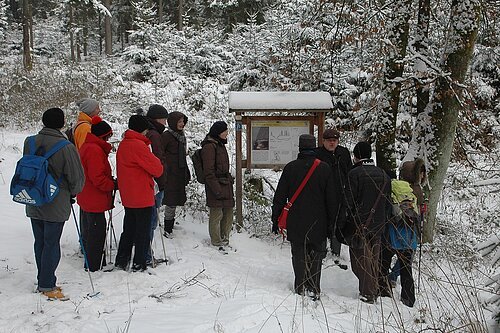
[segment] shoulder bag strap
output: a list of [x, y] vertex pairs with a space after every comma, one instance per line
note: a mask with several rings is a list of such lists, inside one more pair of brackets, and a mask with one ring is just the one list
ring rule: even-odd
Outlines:
[[319, 159], [315, 159], [313, 164], [297, 189], [287, 205], [291, 207], [291, 206], [299, 195], [311, 176], [317, 167], [321, 162]]
[[372, 208], [364, 226], [366, 228], [368, 227], [372, 220], [375, 212], [376, 207], [377, 207], [380, 200], [383, 195], [383, 191], [387, 183], [387, 177], [384, 177], [384, 182], [382, 187], [380, 191], [376, 201]]

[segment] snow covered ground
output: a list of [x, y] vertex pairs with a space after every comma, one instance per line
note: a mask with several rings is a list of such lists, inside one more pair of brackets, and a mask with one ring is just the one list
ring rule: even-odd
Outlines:
[[[368, 305], [357, 300], [357, 281], [351, 270], [344, 271], [334, 265], [331, 256], [325, 260], [322, 275], [322, 299], [315, 302], [292, 293], [293, 276], [289, 245], [278, 238], [274, 241], [254, 238], [245, 232], [231, 235], [231, 243], [235, 250], [224, 256], [209, 244], [207, 218], [184, 218], [174, 231], [175, 239], [163, 239], [169, 263], [156, 267], [151, 274], [119, 271], [90, 273], [97, 296], [89, 297], [93, 293], [88, 274], [83, 269], [83, 260], [79, 254], [78, 238], [73, 217], [66, 223], [61, 241], [62, 257], [56, 274], [65, 294], [70, 297], [69, 301], [49, 301], [42, 295], [35, 292], [36, 268], [33, 252], [33, 238], [30, 224], [24, 213], [24, 206], [13, 202], [9, 193], [9, 183], [25, 137], [27, 133], [0, 132], [0, 242], [0, 332], [230, 332], [383, 332], [418, 331], [422, 297], [418, 294], [416, 307], [410, 310], [399, 302], [400, 286], [396, 288], [395, 301], [388, 298], [381, 299], [374, 305]], [[118, 203], [113, 212], [113, 221], [117, 238], [121, 232], [123, 209]], [[157, 232], [155, 241], [156, 257], [163, 257], [161, 237]], [[343, 247], [342, 257], [348, 258], [347, 248]]]

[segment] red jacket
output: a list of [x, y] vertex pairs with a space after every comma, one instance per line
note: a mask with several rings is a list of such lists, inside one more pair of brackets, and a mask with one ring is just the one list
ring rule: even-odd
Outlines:
[[77, 196], [77, 201], [82, 210], [86, 212], [99, 213], [111, 209], [112, 205], [112, 192], [114, 188], [114, 184], [112, 176], [111, 167], [108, 158], [111, 148], [110, 144], [90, 133], [88, 133], [84, 142], [79, 151], [80, 157], [84, 171], [85, 177], [85, 184], [83, 190]]
[[150, 142], [145, 136], [132, 130], [127, 130], [124, 135], [123, 139], [119, 145], [116, 158], [117, 162], [117, 171], [118, 185], [123, 206], [129, 208], [142, 208], [149, 207], [154, 205], [154, 181], [153, 177], [160, 177], [163, 172], [163, 167], [161, 161], [153, 154], [148, 146]]

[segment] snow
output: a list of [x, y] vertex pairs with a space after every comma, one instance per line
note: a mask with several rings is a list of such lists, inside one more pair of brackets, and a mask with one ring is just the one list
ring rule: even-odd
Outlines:
[[310, 110], [327, 112], [334, 108], [333, 106], [329, 92], [241, 92], [231, 91], [229, 94], [229, 107], [230, 111], [257, 110], [262, 111], [269, 110], [273, 111], [280, 110]]
[[[66, 222], [61, 240], [62, 257], [56, 274], [65, 294], [70, 297], [69, 301], [50, 301], [35, 291], [36, 273], [33, 250], [33, 238], [29, 221], [24, 215], [24, 206], [13, 202], [9, 193], [9, 183], [25, 137], [28, 133], [5, 132], [0, 132], [0, 150], [2, 158], [0, 165], [0, 209], [2, 213], [0, 247], [0, 327], [7, 332], [158, 332], [340, 332], [399, 331], [399, 321], [411, 326], [418, 314], [418, 307], [411, 309], [402, 306], [399, 300], [399, 286], [394, 301], [388, 298], [380, 299], [376, 305], [368, 305], [357, 300], [357, 281], [351, 270], [344, 271], [334, 265], [331, 256], [325, 259], [322, 274], [322, 298], [318, 303], [292, 293], [293, 275], [289, 245], [278, 238], [259, 239], [244, 232], [231, 235], [231, 244], [237, 249], [224, 256], [209, 244], [207, 216], [178, 218], [180, 225], [176, 226], [173, 239], [164, 239], [165, 248], [169, 262], [150, 270], [153, 274], [118, 271], [90, 273], [98, 296], [90, 297], [93, 293], [88, 274], [83, 269], [83, 259], [79, 254], [78, 239], [73, 218]], [[123, 209], [118, 200], [113, 211], [113, 223], [118, 238], [121, 231]], [[157, 257], [163, 257], [161, 235], [156, 232], [154, 246]], [[348, 260], [347, 248], [343, 246], [341, 258]]]

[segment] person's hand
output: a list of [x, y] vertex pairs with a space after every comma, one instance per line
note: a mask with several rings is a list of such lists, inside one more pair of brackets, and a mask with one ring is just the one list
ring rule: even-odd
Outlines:
[[280, 232], [279, 231], [278, 225], [273, 223], [272, 228], [272, 233], [276, 235]]
[[72, 206], [75, 202], [76, 202], [75, 197], [76, 196], [70, 196], [70, 202]]
[[118, 189], [118, 184], [117, 179], [113, 179], [114, 185], [114, 191], [117, 191]]

